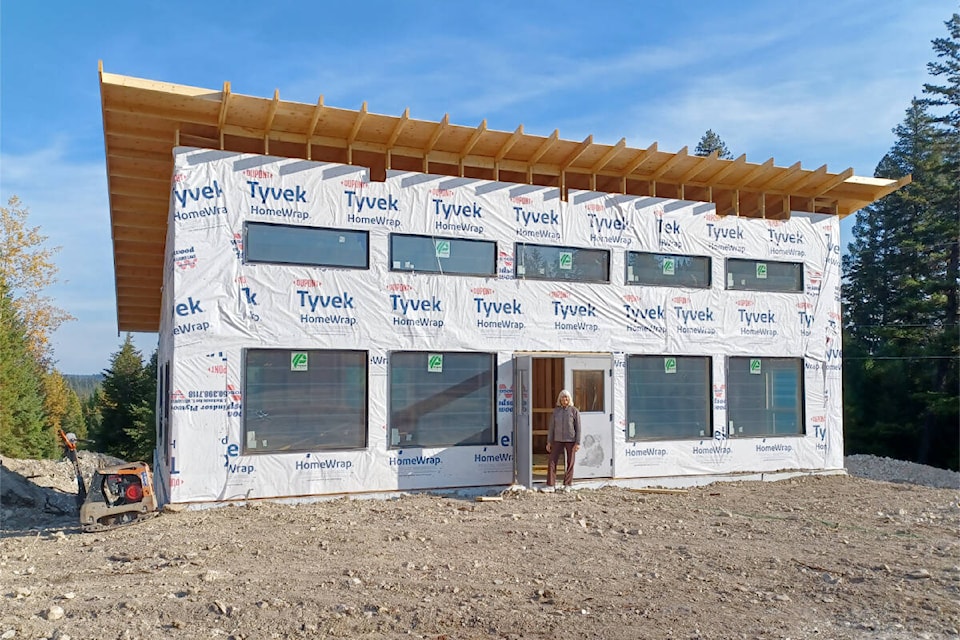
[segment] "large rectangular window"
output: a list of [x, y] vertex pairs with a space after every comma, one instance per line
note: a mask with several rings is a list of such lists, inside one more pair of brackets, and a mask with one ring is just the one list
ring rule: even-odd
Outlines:
[[520, 279], [555, 280], [589, 282], [609, 282], [610, 251], [605, 250], [517, 243], [515, 247], [515, 276]]
[[368, 232], [364, 231], [246, 222], [245, 227], [244, 249], [246, 262], [304, 265], [367, 269], [369, 262]]
[[425, 236], [390, 234], [390, 263], [392, 271], [416, 272], [461, 275], [492, 276], [496, 275], [496, 242], [468, 239], [459, 239]]
[[363, 351], [260, 349], [252, 349], [245, 352], [244, 435], [243, 450], [245, 454], [273, 452], [354, 449], [366, 447], [367, 421], [367, 353]]
[[803, 404], [803, 360], [799, 358], [768, 358], [730, 357], [727, 363], [727, 392], [729, 432], [731, 436], [757, 436], [798, 435], [804, 433]]
[[390, 357], [389, 373], [390, 385], [390, 446], [395, 447], [419, 446], [428, 447], [493, 444], [495, 440], [495, 359], [493, 354], [449, 352], [393, 352]]
[[627, 356], [626, 369], [627, 393], [627, 440], [705, 438], [712, 437], [711, 384], [711, 358], [695, 356], [635, 356]]
[[787, 292], [803, 292], [803, 263], [781, 262], [727, 258], [726, 263], [726, 289], [733, 290]]
[[711, 283], [711, 261], [710, 257], [634, 252], [626, 252], [626, 284], [633, 285], [667, 286], [682, 287], [709, 288]]

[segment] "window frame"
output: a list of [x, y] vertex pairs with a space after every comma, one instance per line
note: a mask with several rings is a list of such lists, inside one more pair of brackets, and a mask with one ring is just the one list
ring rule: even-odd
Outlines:
[[[243, 233], [243, 255], [245, 264], [265, 264], [288, 265], [359, 270], [370, 270], [370, 239], [368, 230], [308, 226], [284, 224], [248, 220], [244, 222]], [[249, 257], [251, 245], [250, 234], [250, 228], [294, 230], [303, 235], [315, 233], [346, 234], [361, 237], [364, 245], [363, 266], [319, 260], [315, 261], [295, 260], [268, 260]]]
[[[727, 418], [729, 437], [744, 438], [801, 437], [806, 436], [805, 375], [805, 363], [802, 357], [729, 356], [727, 356], [726, 363]], [[784, 368], [769, 369], [762, 363], [771, 361], [780, 363], [789, 362], [794, 363], [797, 383], [794, 393], [796, 404], [793, 414], [796, 420], [797, 429], [788, 433], [777, 433], [774, 419], [772, 431], [770, 417], [785, 411], [776, 406], [777, 392], [772, 374], [784, 371]], [[747, 368], [751, 359], [761, 359], [761, 373], [758, 377], [763, 380], [763, 392], [766, 407], [760, 408], [740, 408], [740, 403], [736, 396], [740, 391], [740, 385], [736, 383], [736, 377], [730, 374], [736, 361], [747, 361]], [[736, 431], [738, 426], [735, 414], [741, 411], [761, 411], [765, 413], [764, 432], [750, 431], [745, 433]], [[753, 375], [748, 373], [748, 378]]]
[[[460, 238], [422, 234], [413, 234], [391, 233], [388, 240], [389, 246], [388, 266], [391, 272], [403, 273], [468, 276], [473, 277], [495, 277], [497, 273], [497, 256], [498, 246], [496, 240], [473, 238]], [[417, 238], [434, 241], [438, 240], [446, 240], [452, 243], [476, 243], [492, 246], [492, 252], [490, 270], [484, 273], [451, 270], [440, 268], [438, 257], [435, 263], [438, 268], [432, 270], [415, 268], [411, 269], [394, 267], [394, 237], [409, 238]]]
[[[625, 361], [625, 403], [626, 421], [625, 438], [626, 442], [641, 442], [713, 439], [715, 431], [713, 405], [713, 357], [708, 355], [650, 354], [627, 354]], [[675, 433], [668, 435], [642, 435], [638, 428], [632, 437], [629, 430], [632, 415], [633, 395], [631, 383], [631, 360], [649, 360], [656, 359], [662, 362], [666, 358], [673, 358], [689, 360], [696, 360], [704, 367], [705, 375], [702, 402], [703, 413], [706, 427], [703, 434], [691, 434]], [[688, 403], [694, 398], [689, 396], [683, 396], [677, 406], [683, 406], [684, 401]], [[664, 373], [663, 375], [674, 375]]]
[[[676, 254], [644, 251], [629, 251], [625, 251], [624, 282], [626, 286], [654, 286], [684, 288], [707, 289], [712, 288], [712, 256]], [[637, 280], [630, 281], [629, 276], [629, 271], [631, 267], [631, 256], [647, 256], [681, 258], [686, 258], [694, 260], [706, 260], [706, 283], [701, 285], [697, 284], [683, 283], [664, 281], [657, 282]]]
[[[352, 349], [280, 348], [256, 348], [243, 348], [243, 407], [241, 425], [241, 437], [240, 450], [243, 455], [274, 455], [292, 453], [331, 451], [354, 451], [365, 450], [369, 444], [369, 428], [370, 416], [369, 401], [370, 395], [369, 372], [369, 354], [368, 350]], [[362, 383], [362, 398], [359, 404], [359, 413], [360, 421], [357, 426], [360, 431], [361, 441], [352, 446], [344, 446], [314, 442], [308, 445], [286, 448], [269, 448], [247, 447], [253, 411], [251, 405], [252, 392], [251, 387], [249, 357], [252, 352], [282, 352], [288, 354], [301, 351], [306, 352], [328, 354], [332, 353], [345, 354], [354, 354], [359, 356], [358, 362], [362, 363], [360, 379]], [[325, 415], [325, 407], [317, 406], [309, 410], [317, 416]], [[297, 387], [290, 385], [285, 388], [294, 391]], [[339, 368], [340, 373], [349, 369]], [[318, 416], [317, 424], [322, 422]]]
[[[611, 283], [611, 251], [607, 249], [594, 247], [579, 247], [563, 245], [549, 245], [521, 242], [514, 242], [514, 277], [518, 280], [529, 280], [559, 282], [606, 284]], [[521, 248], [527, 247], [557, 251], [565, 250], [594, 252], [606, 256], [605, 273], [605, 279], [556, 278], [536, 275], [532, 276], [528, 273], [520, 274], [518, 270], [522, 267], [521, 260]]]
[[[389, 397], [387, 404], [387, 449], [398, 450], [406, 448], [441, 448], [471, 446], [491, 446], [497, 444], [497, 354], [492, 352], [404, 350], [390, 352], [387, 385]], [[394, 407], [394, 401], [401, 396], [394, 388], [395, 381], [394, 377], [396, 357], [401, 356], [425, 355], [428, 357], [433, 354], [452, 355], [484, 356], [489, 364], [489, 393], [486, 399], [488, 403], [489, 437], [481, 442], [425, 441], [417, 436], [417, 430], [397, 432], [398, 442], [394, 443], [394, 425], [402, 422], [395, 416], [403, 411], [409, 411], [411, 404], [401, 409]], [[425, 401], [437, 395], [414, 399], [414, 404]], [[408, 433], [412, 434], [415, 438], [404, 439], [403, 436]]]
[[[724, 272], [724, 284], [725, 290], [732, 291], [790, 293], [805, 293], [805, 271], [803, 262], [781, 261], [775, 260], [739, 258], [729, 257], [725, 259]], [[731, 286], [731, 278], [734, 274], [730, 270], [731, 263], [744, 264], [751, 264], [755, 267], [760, 264], [766, 264], [787, 265], [799, 267], [799, 279], [798, 277], [799, 288], [735, 286]]]

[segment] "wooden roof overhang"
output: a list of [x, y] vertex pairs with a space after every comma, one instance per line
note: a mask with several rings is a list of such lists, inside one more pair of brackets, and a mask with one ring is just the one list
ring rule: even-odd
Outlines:
[[281, 100], [277, 90], [270, 99], [232, 93], [229, 81], [218, 91], [106, 73], [99, 68], [119, 332], [158, 332], [167, 222], [175, 146], [189, 146], [369, 166], [372, 180], [381, 180], [392, 169], [559, 187], [564, 198], [569, 188], [714, 202], [719, 214], [774, 219], [786, 219], [793, 210], [846, 216], [911, 182], [909, 176], [897, 181], [855, 176], [852, 169], [832, 174], [825, 165], [815, 170], [775, 166], [772, 158], [761, 164], [748, 162], [743, 155], [733, 160], [691, 155], [686, 147], [675, 153], [658, 150], [656, 141], [644, 149], [628, 147], [624, 138], [612, 145], [593, 142], [592, 135], [581, 141], [562, 140], [557, 129], [548, 136], [526, 134], [521, 124], [512, 133], [488, 129], [484, 120], [476, 128], [451, 124], [447, 115], [440, 122], [411, 119], [408, 108], [400, 117], [370, 113], [365, 101], [358, 111], [327, 106], [321, 95], [315, 105]]

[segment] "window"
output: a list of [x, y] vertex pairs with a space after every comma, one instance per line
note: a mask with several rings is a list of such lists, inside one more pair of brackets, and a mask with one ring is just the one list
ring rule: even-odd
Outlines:
[[609, 282], [609, 274], [610, 252], [605, 250], [525, 244], [517, 243], [515, 247], [515, 274], [517, 278], [525, 279], [556, 280], [588, 282]]
[[789, 292], [803, 292], [803, 263], [793, 263], [738, 259], [729, 258], [726, 262], [726, 289], [731, 290]]
[[711, 261], [710, 257], [631, 252], [627, 252], [626, 263], [626, 285], [642, 285], [709, 288], [711, 283]]
[[290, 264], [367, 269], [369, 261], [368, 231], [360, 231], [246, 222], [244, 246], [246, 262], [265, 263]]
[[361, 351], [257, 349], [246, 351], [245, 364], [244, 421], [244, 454], [289, 451], [305, 451], [362, 448], [366, 446], [367, 422], [367, 352]]
[[702, 438], [712, 438], [711, 372], [711, 358], [695, 356], [628, 356], [626, 364], [627, 398], [627, 440]]
[[605, 380], [606, 370], [572, 370], [573, 388], [573, 398], [580, 413], [602, 413], [606, 411], [605, 404]]
[[390, 446], [395, 447], [419, 446], [426, 447], [493, 444], [495, 440], [495, 361], [493, 354], [481, 353], [429, 352], [394, 352], [390, 357]]
[[390, 234], [390, 262], [392, 271], [418, 272], [461, 275], [496, 276], [496, 242], [467, 239], [456, 239], [426, 236]]
[[803, 361], [798, 358], [764, 358], [730, 357], [727, 366], [727, 387], [729, 432], [731, 436], [756, 436], [799, 435], [803, 433], [803, 390], [802, 383]]

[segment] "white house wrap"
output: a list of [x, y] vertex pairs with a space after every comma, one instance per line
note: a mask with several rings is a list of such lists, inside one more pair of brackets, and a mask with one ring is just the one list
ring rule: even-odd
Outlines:
[[839, 230], [837, 216], [794, 212], [786, 221], [717, 216], [710, 203], [570, 190], [565, 202], [556, 188], [389, 171], [385, 183], [369, 182], [365, 168], [203, 149], [177, 148], [170, 204], [160, 335], [159, 437], [155, 463], [162, 501], [176, 503], [502, 485], [531, 484], [535, 433], [531, 363], [542, 357], [563, 360], [564, 380], [585, 417], [584, 442], [576, 469], [583, 482], [631, 482], [651, 478], [687, 481], [734, 474], [841, 469], [843, 464], [841, 392]]

